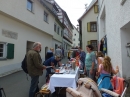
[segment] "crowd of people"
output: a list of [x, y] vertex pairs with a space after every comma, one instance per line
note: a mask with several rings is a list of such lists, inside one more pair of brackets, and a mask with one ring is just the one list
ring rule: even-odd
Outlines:
[[[117, 65], [115, 71], [111, 63], [111, 58], [108, 56], [104, 56], [103, 52], [99, 51], [100, 52], [96, 52], [93, 50], [93, 46], [91, 45], [87, 45], [86, 48], [86, 52], [87, 50], [86, 54], [85, 51], [83, 51], [80, 47], [76, 48], [78, 50], [73, 51], [72, 56], [73, 57], [77, 57], [77, 55], [80, 59], [81, 62], [82, 60], [83, 66], [84, 74], [88, 77], [92, 79], [96, 82], [99, 83], [104, 76], [110, 76], [114, 74], [117, 74], [119, 72], [119, 68]], [[104, 88], [111, 90], [112, 90], [112, 84], [110, 83], [110, 79], [108, 78], [107, 77], [99, 87], [99, 89]], [[107, 81], [107, 86], [106, 84]], [[76, 54], [73, 54], [74, 53]]]
[[[32, 49], [28, 51], [26, 55], [27, 59], [27, 64], [28, 74], [30, 75], [31, 79], [31, 83], [29, 93], [29, 97], [34, 97], [35, 93], [39, 91], [38, 85], [39, 81], [39, 76], [42, 75], [44, 69], [45, 70], [46, 68], [46, 82], [50, 81], [49, 80], [49, 74], [53, 74], [56, 68], [57, 63], [60, 67], [62, 65], [61, 60], [64, 56], [64, 50], [59, 47], [55, 50], [55, 55], [54, 53], [54, 49], [52, 48], [51, 47], [47, 53], [46, 52], [46, 57], [44, 62], [42, 64], [42, 60], [41, 57], [39, 53], [41, 52], [41, 44], [40, 42], [36, 42], [35, 44], [34, 42]], [[112, 66], [110, 57], [108, 56], [104, 56], [102, 52], [97, 52], [96, 54], [94, 50], [93, 52], [93, 46], [91, 45], [87, 45], [86, 47], [86, 51], [88, 52], [83, 51], [79, 46], [76, 51], [75, 49], [73, 52], [72, 52], [68, 53], [68, 57], [68, 59], [77, 57], [78, 56], [82, 62], [83, 64], [83, 69], [86, 76], [89, 77], [98, 83], [102, 78], [102, 77], [107, 75], [110, 76], [113, 72], [113, 74], [117, 74], [119, 71], [119, 69], [117, 65], [116, 70], [114, 70], [113, 66]], [[112, 88], [112, 85], [109, 83], [111, 85], [106, 85], [109, 86], [110, 87], [104, 87], [110, 89]], [[103, 85], [99, 87], [99, 89], [105, 86], [105, 85]], [[95, 77], [98, 76], [98, 79]], [[70, 55], [69, 55], [70, 53], [72, 54]], [[50, 67], [52, 68], [47, 68]]]

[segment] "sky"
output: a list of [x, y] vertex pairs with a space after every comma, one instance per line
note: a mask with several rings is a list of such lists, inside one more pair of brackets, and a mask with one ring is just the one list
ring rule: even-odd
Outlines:
[[77, 27], [78, 21], [77, 20], [82, 16], [85, 11], [85, 4], [89, 5], [90, 4], [92, 0], [55, 0], [61, 8], [65, 11], [66, 11], [67, 14], [72, 24], [76, 27]]

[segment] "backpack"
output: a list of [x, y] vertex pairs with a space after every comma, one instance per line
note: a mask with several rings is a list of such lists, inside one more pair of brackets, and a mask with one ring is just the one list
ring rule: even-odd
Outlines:
[[21, 67], [22, 68], [24, 72], [28, 74], [27, 65], [26, 58], [26, 54], [22, 62]]

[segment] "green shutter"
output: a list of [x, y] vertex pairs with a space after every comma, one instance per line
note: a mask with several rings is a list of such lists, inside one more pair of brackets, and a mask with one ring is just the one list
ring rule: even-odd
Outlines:
[[7, 48], [7, 59], [13, 59], [14, 57], [14, 44], [8, 43]]
[[98, 5], [94, 5], [94, 12], [97, 13], [98, 13]]
[[90, 32], [90, 23], [91, 22], [87, 23], [87, 31]]

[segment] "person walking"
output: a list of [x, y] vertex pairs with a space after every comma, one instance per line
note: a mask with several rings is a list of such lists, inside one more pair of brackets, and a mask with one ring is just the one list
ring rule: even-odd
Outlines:
[[47, 51], [46, 56], [45, 60], [46, 60], [52, 57], [53, 56], [54, 56], [53, 52], [54, 54], [54, 49], [52, 48], [51, 47], [49, 51], [48, 49], [48, 53]]
[[42, 60], [40, 54], [39, 54], [41, 50], [41, 43], [39, 42], [35, 42], [33, 45], [32, 49], [27, 52], [27, 67], [28, 73], [31, 78], [31, 83], [29, 93], [29, 97], [34, 97], [35, 93], [39, 91], [38, 85], [39, 81], [39, 75], [40, 77], [43, 73], [43, 70], [46, 69], [46, 68], [47, 67], [42, 65]]
[[93, 50], [93, 46], [91, 45], [87, 45], [86, 47], [87, 51], [85, 59], [85, 66], [84, 70], [88, 77], [89, 77], [94, 80], [95, 80], [96, 68], [95, 62], [96, 56], [94, 51]]
[[55, 55], [59, 55], [61, 59], [62, 57], [62, 51], [59, 46], [58, 47], [55, 51]]

